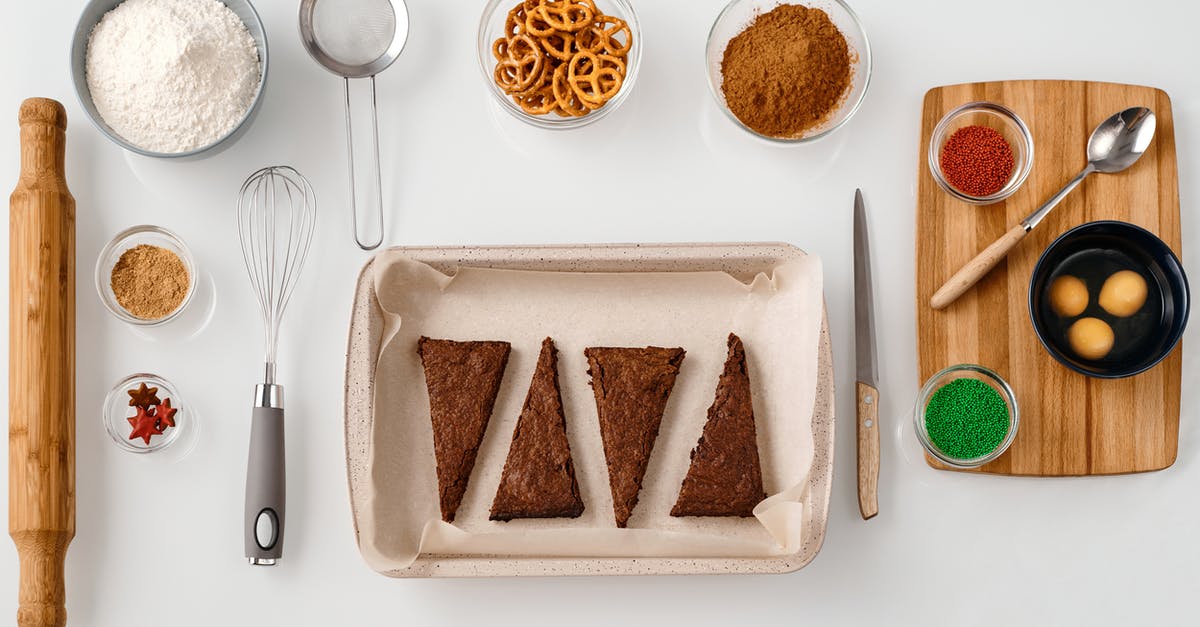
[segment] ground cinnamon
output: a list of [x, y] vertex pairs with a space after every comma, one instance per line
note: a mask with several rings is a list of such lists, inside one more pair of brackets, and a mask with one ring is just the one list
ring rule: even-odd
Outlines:
[[136, 318], [151, 320], [163, 318], [175, 311], [182, 303], [188, 293], [190, 278], [188, 270], [179, 256], [171, 250], [151, 245], [141, 244], [125, 251], [113, 267], [110, 284], [118, 304]]
[[762, 14], [726, 45], [721, 66], [723, 95], [731, 112], [748, 127], [763, 135], [782, 138], [794, 138], [825, 121], [844, 99], [852, 78], [851, 52], [844, 36], [823, 10], [797, 5], [784, 4]]

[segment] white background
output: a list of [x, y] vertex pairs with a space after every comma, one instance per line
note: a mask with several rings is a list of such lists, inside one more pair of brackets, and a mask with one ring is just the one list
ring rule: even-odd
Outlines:
[[[379, 78], [390, 244], [487, 244], [644, 241], [785, 240], [823, 257], [840, 390], [836, 469], [827, 540], [813, 564], [785, 576], [437, 581], [389, 580], [370, 571], [358, 557], [348, 507], [342, 433], [343, 360], [353, 279], [366, 257], [351, 242], [346, 204], [340, 81], [307, 58], [296, 33], [296, 0], [257, 0], [271, 43], [270, 78], [262, 109], [250, 132], [227, 151], [197, 163], [151, 161], [126, 155], [89, 125], [70, 88], [67, 54], [80, 1], [9, 2], [0, 25], [0, 187], [12, 188], [18, 172], [16, 109], [24, 96], [52, 96], [69, 111], [68, 180], [78, 203], [77, 533], [67, 559], [68, 610], [74, 625], [343, 624], [731, 624], [757, 618], [791, 624], [1189, 624], [1200, 574], [1198, 427], [1195, 356], [1186, 356], [1179, 459], [1170, 470], [1141, 476], [1048, 480], [959, 475], [927, 469], [907, 422], [917, 387], [913, 290], [913, 211], [920, 104], [926, 89], [941, 84], [990, 79], [1065, 78], [1141, 83], [1164, 88], [1174, 100], [1187, 266], [1195, 259], [1196, 146], [1200, 144], [1200, 41], [1194, 30], [1200, 11], [1182, 2], [855, 0], [876, 55], [866, 104], [849, 125], [821, 144], [785, 149], [752, 142], [720, 115], [706, 92], [702, 46], [722, 0], [637, 0], [646, 42], [642, 73], [629, 100], [609, 118], [584, 130], [554, 134], [521, 127], [493, 106], [476, 65], [474, 34], [483, 0], [410, 0], [412, 35], [400, 60]], [[318, 235], [284, 330], [280, 374], [288, 390], [288, 523], [285, 558], [276, 569], [247, 567], [242, 557], [241, 516], [251, 390], [260, 375], [260, 329], [239, 253], [233, 219], [235, 193], [243, 177], [258, 166], [291, 162], [309, 176], [320, 197]], [[151, 334], [136, 332], [109, 316], [96, 297], [91, 271], [99, 250], [118, 229], [147, 221], [177, 230], [190, 245], [215, 289], [215, 311], [205, 327], [192, 322]], [[855, 504], [852, 383], [851, 197], [862, 186], [869, 208], [876, 267], [883, 421], [880, 516], [861, 521]], [[118, 450], [101, 430], [102, 397], [118, 378], [143, 369], [172, 378], [204, 424], [196, 449], [182, 461], [143, 459]], [[0, 541], [0, 620], [16, 613], [16, 550]]]

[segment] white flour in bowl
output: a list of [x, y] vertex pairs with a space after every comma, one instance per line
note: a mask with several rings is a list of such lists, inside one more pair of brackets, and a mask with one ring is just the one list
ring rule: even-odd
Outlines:
[[261, 78], [261, 65], [254, 40], [236, 14], [218, 0], [127, 0], [106, 14], [90, 34], [86, 58], [86, 78], [92, 101], [108, 126], [125, 140], [145, 150], [164, 153], [182, 153], [206, 146], [225, 136], [241, 121], [252, 103]]

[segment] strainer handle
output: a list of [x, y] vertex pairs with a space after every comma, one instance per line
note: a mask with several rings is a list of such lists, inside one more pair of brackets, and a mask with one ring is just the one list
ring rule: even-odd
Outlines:
[[356, 243], [362, 250], [373, 250], [381, 244], [383, 239], [384, 227], [378, 120], [375, 75], [370, 76], [373, 136], [373, 148], [376, 196], [376, 204], [375, 208], [377, 227], [377, 235], [369, 240], [364, 241], [364, 236], [359, 227], [359, 211], [357, 193], [357, 180], [354, 159], [354, 145], [349, 78], [344, 78], [345, 96], [345, 109], [349, 175], [349, 186], [353, 229]]

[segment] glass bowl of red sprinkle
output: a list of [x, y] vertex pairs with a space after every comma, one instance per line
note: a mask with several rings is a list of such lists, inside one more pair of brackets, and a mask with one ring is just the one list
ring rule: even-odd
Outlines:
[[103, 418], [105, 430], [120, 449], [135, 453], [151, 453], [165, 449], [192, 430], [191, 415], [173, 385], [163, 377], [147, 373], [137, 373], [124, 378], [116, 383], [105, 399]]
[[935, 180], [944, 191], [969, 204], [985, 205], [999, 202], [1014, 194], [1026, 180], [1032, 168], [1034, 152], [1033, 138], [1028, 128], [1017, 114], [1005, 106], [988, 102], [970, 102], [954, 109], [945, 115], [932, 132], [928, 150], [928, 165]]
[[1019, 427], [1019, 410], [1013, 390], [1002, 377], [990, 369], [975, 364], [959, 364], [940, 371], [927, 381], [920, 392], [914, 411], [914, 426], [918, 439], [927, 452], [938, 461], [950, 467], [963, 469], [976, 468], [995, 460], [1008, 450], [1015, 438]]

